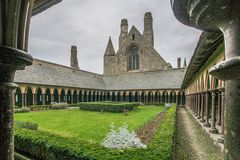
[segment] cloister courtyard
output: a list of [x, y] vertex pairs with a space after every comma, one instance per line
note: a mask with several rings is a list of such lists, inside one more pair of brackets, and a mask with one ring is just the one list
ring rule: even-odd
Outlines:
[[[206, 1], [200, 0], [165, 0], [161, 2], [157, 1], [138, 0], [132, 2], [104, 0], [100, 2], [92, 0], [87, 1], [61, 0], [0, 0], [0, 7], [1, 12], [0, 19], [0, 160], [126, 160], [240, 160], [240, 154], [240, 80], [240, 33], [240, 0], [230, 0]], [[31, 24], [34, 29], [30, 30]]]

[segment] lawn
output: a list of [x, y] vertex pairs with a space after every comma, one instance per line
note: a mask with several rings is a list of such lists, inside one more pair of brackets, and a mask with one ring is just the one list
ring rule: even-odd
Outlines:
[[65, 137], [69, 137], [76, 138], [80, 140], [85, 140], [94, 142], [101, 143], [104, 138], [109, 131], [110, 127], [110, 124], [114, 123], [115, 126], [120, 126], [126, 123], [130, 129], [137, 130], [147, 122], [157, 115], [159, 113], [163, 111], [164, 107], [150, 106], [141, 106], [136, 110], [132, 111], [126, 116], [122, 113], [108, 113], [106, 112], [103, 114], [99, 112], [93, 112], [85, 111], [77, 109], [59, 110], [39, 112], [35, 112], [16, 114], [14, 115], [15, 121], [33, 122], [38, 124], [40, 130], [46, 131]]

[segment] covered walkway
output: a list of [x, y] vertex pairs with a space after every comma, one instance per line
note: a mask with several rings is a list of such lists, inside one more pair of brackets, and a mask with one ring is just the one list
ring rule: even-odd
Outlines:
[[177, 125], [176, 142], [176, 146], [175, 159], [180, 160], [221, 160], [222, 158], [222, 154], [219, 148], [216, 147], [206, 133], [202, 130], [200, 126], [195, 120], [191, 114], [185, 108], [181, 107], [178, 108], [177, 117]]

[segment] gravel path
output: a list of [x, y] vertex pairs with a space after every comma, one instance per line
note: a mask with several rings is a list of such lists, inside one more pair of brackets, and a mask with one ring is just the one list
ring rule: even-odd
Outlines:
[[222, 155], [221, 154], [220, 150], [212, 143], [208, 136], [204, 133], [200, 127], [190, 114], [189, 114], [185, 108], [178, 108], [177, 117], [177, 125], [176, 146], [175, 159], [180, 160], [221, 160]]

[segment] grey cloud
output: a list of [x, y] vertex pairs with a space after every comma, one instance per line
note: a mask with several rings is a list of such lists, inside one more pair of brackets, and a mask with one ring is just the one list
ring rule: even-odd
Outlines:
[[123, 18], [127, 18], [130, 26], [135, 25], [141, 33], [143, 29], [143, 18], [145, 12], [150, 11], [153, 13], [154, 21], [155, 47], [164, 58], [174, 66], [176, 66], [176, 61], [177, 57], [186, 57], [190, 58], [196, 45], [200, 32], [179, 23], [174, 17], [171, 9], [169, 0], [115, 0], [65, 0], [61, 3], [51, 8], [45, 12], [34, 17], [32, 20], [30, 36], [30, 52], [35, 57], [49, 61], [65, 65], [69, 65], [70, 48], [73, 44], [78, 46], [78, 55], [80, 68], [93, 72], [102, 73], [103, 69], [103, 56], [108, 39], [111, 35], [116, 50], [118, 47], [118, 38], [120, 30], [120, 20]]

